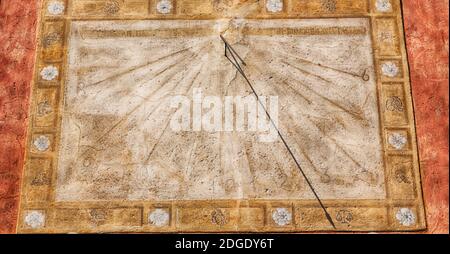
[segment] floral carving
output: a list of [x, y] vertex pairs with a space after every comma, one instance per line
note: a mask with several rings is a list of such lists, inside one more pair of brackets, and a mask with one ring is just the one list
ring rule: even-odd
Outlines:
[[48, 4], [47, 9], [48, 13], [52, 15], [60, 15], [64, 13], [65, 8], [64, 3], [63, 3], [59, 1], [53, 1]]
[[156, 7], [158, 12], [162, 14], [166, 14], [170, 13], [173, 7], [171, 1], [169, 0], [162, 0], [158, 2]]
[[50, 146], [50, 141], [48, 137], [43, 135], [41, 135], [34, 140], [33, 144], [38, 151], [43, 152], [47, 150]]
[[40, 211], [29, 211], [26, 215], [24, 219], [25, 224], [29, 227], [35, 229], [41, 228], [44, 226], [45, 222], [45, 215]]
[[411, 226], [415, 224], [416, 219], [414, 214], [412, 210], [408, 208], [402, 208], [400, 209], [399, 209], [396, 215], [396, 219], [398, 220], [401, 225], [406, 226]]
[[290, 211], [286, 208], [277, 208], [272, 214], [272, 218], [275, 223], [280, 226], [284, 226], [289, 224], [290, 223], [292, 219], [292, 215]]
[[376, 3], [376, 7], [377, 11], [382, 12], [388, 12], [392, 11], [392, 5], [390, 1], [391, 0], [377, 0]]
[[162, 209], [156, 209], [151, 213], [149, 214], [148, 219], [149, 223], [157, 227], [162, 227], [168, 225], [170, 216], [169, 217], [169, 213], [166, 210]]
[[382, 67], [382, 71], [383, 75], [387, 76], [392, 78], [397, 76], [399, 72], [399, 68], [398, 67], [395, 63], [391, 62], [385, 62], [387, 63], [383, 63]]
[[273, 12], [273, 13], [282, 11], [283, 9], [283, 1], [281, 0], [267, 0], [266, 4], [266, 8], [269, 12]]
[[58, 77], [59, 73], [58, 68], [54, 66], [50, 65], [45, 67], [41, 70], [40, 74], [42, 78], [43, 79], [47, 81], [51, 81]]
[[389, 136], [388, 140], [389, 144], [397, 150], [399, 150], [403, 149], [407, 142], [407, 138], [403, 134], [399, 133], [393, 133]]

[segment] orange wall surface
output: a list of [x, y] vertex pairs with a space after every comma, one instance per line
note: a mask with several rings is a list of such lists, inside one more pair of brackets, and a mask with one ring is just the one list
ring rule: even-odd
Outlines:
[[403, 0], [404, 21], [413, 97], [415, 113], [420, 163], [421, 167], [423, 191], [426, 208], [428, 233], [449, 233], [449, 157], [448, 153], [449, 147], [449, 53], [449, 0]]
[[[415, 113], [419, 146], [423, 189], [426, 208], [428, 229], [424, 233], [449, 233], [449, 228], [449, 159], [448, 154], [449, 142], [448, 115], [449, 89], [448, 50], [449, 0], [403, 0], [404, 19]], [[21, 177], [24, 160], [24, 151], [29, 110], [30, 88], [32, 77], [36, 44], [37, 14], [41, 0], [0, 0], [0, 233], [15, 233], [16, 227]]]

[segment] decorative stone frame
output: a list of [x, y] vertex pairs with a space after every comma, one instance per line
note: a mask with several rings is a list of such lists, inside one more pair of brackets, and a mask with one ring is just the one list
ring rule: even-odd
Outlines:
[[[67, 67], [67, 45], [71, 20], [105, 20], [116, 19], [143, 20], [174, 19], [214, 19], [228, 14], [213, 7], [212, 0], [171, 0], [172, 8], [166, 15], [156, 11], [157, 0], [46, 0], [43, 4], [39, 26], [38, 45], [32, 94], [31, 110], [18, 228], [19, 233], [104, 232], [274, 232], [333, 231], [316, 200], [223, 200], [201, 201], [149, 201], [55, 202], [57, 153], [60, 136], [61, 115], [59, 111], [63, 106], [64, 80]], [[278, 12], [267, 12], [265, 1], [260, 1], [260, 7], [247, 17], [253, 19], [363, 17], [370, 19], [376, 74], [380, 120], [384, 149], [386, 200], [322, 200], [336, 223], [337, 231], [414, 231], [426, 228], [421, 188], [421, 182], [411, 92], [403, 31], [400, 0], [283, 0], [283, 9]], [[157, 209], [164, 222], [156, 225], [149, 222], [149, 215]], [[25, 217], [34, 211], [44, 223], [29, 224]], [[392, 11], [377, 10], [377, 2], [390, 2]], [[385, 63], [394, 64], [399, 70], [394, 74], [382, 70]], [[40, 72], [48, 66], [54, 66], [59, 72], [47, 74], [44, 79]], [[392, 141], [391, 134], [402, 135], [407, 141]], [[55, 3], [64, 5], [63, 11], [59, 8], [49, 9], [49, 5]], [[40, 143], [39, 147], [34, 144], [36, 138]], [[169, 217], [166, 223], [165, 211]]]

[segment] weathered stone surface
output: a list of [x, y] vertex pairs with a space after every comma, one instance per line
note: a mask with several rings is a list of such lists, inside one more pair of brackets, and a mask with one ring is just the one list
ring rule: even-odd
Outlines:
[[[243, 21], [238, 24], [225, 21], [144, 21], [131, 23], [124, 21], [72, 22], [69, 46], [69, 67], [66, 87], [58, 170], [57, 201], [126, 199], [135, 200], [287, 199], [313, 198], [312, 193], [279, 138], [267, 143], [259, 141], [257, 133], [253, 131], [193, 131], [179, 132], [171, 129], [170, 122], [175, 111], [170, 105], [174, 95], [185, 95], [191, 99], [194, 89], [202, 89], [203, 96], [217, 96], [223, 101], [226, 96], [248, 96], [249, 87], [223, 55], [223, 43], [218, 34], [235, 41], [233, 45], [247, 64], [245, 69], [259, 96], [278, 96], [280, 110], [279, 121], [280, 128], [303, 168], [323, 199], [376, 199], [385, 197], [382, 152], [376, 97], [376, 86], [368, 19], [336, 19], [326, 20]], [[205, 34], [177, 36], [183, 29], [205, 30]], [[259, 35], [265, 32], [278, 33], [286, 28], [292, 29], [292, 35]], [[345, 34], [344, 29], [357, 28], [362, 30], [360, 34]], [[329, 33], [326, 29], [340, 27], [343, 34]], [[360, 76], [364, 71], [371, 78], [365, 82]], [[139, 31], [145, 35], [127, 36], [132, 31]], [[146, 31], [157, 36], [146, 36]]]

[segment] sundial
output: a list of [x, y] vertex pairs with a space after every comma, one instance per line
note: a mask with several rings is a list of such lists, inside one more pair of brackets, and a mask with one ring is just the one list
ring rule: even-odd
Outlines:
[[76, 232], [289, 232], [322, 231], [413, 231], [425, 228], [414, 122], [399, 0], [235, 0], [48, 0], [42, 4], [28, 143], [18, 230], [25, 233]]

